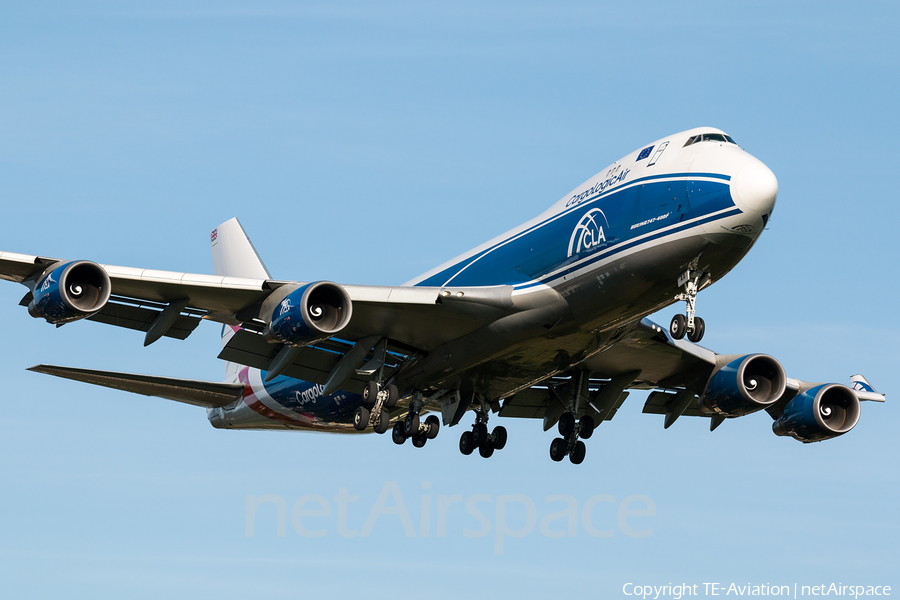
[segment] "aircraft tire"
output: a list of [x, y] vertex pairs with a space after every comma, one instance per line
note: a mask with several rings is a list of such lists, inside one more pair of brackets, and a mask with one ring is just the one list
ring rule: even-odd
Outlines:
[[368, 425], [370, 415], [370, 411], [363, 406], [359, 406], [354, 414], [354, 418], [353, 425], [356, 430], [360, 431], [365, 430]]
[[395, 444], [400, 445], [404, 444], [407, 439], [404, 432], [404, 426], [402, 422], [398, 422], [393, 426], [392, 433], [392, 440]]
[[682, 314], [676, 314], [672, 319], [670, 326], [670, 333], [673, 339], [679, 340], [683, 338], [685, 335], [687, 327], [687, 318]]
[[494, 449], [498, 450], [502, 450], [505, 446], [507, 441], [508, 434], [506, 428], [502, 426], [498, 426], [493, 429], [492, 436], [494, 438], [493, 445]]
[[584, 415], [580, 420], [581, 426], [582, 424], [581, 430], [579, 433], [579, 437], [583, 439], [588, 439], [592, 436], [595, 426], [593, 417], [589, 415]]
[[376, 433], [381, 434], [385, 433], [390, 427], [390, 415], [388, 411], [382, 410], [380, 417], [375, 424], [374, 429]]
[[419, 429], [420, 420], [419, 419], [419, 415], [410, 411], [406, 416], [404, 420], [405, 433], [407, 437], [411, 437], [417, 433]]
[[369, 381], [366, 385], [363, 391], [362, 395], [364, 403], [370, 406], [374, 404], [377, 398], [378, 390], [379, 392], [378, 385], [375, 381]]
[[464, 455], [471, 455], [474, 450], [476, 446], [473, 439], [473, 435], [471, 431], [466, 431], [461, 435], [459, 444], [460, 452]]
[[440, 421], [436, 415], [431, 415], [426, 418], [425, 424], [428, 428], [426, 435], [428, 439], [434, 439], [438, 434], [440, 427]]
[[585, 443], [579, 440], [576, 443], [570, 455], [570, 461], [574, 464], [581, 464], [584, 460], [586, 453], [586, 448]]
[[687, 334], [687, 339], [693, 343], [697, 343], [701, 341], [704, 335], [705, 331], [705, 323], [703, 319], [699, 317], [694, 317], [694, 330]]
[[390, 409], [395, 407], [399, 399], [399, 391], [396, 385], [391, 384], [387, 386], [388, 396], [387, 400], [385, 402], [385, 406]]
[[488, 438], [488, 431], [486, 423], [477, 423], [474, 424], [472, 433], [473, 437], [473, 441], [476, 447], [480, 447], [485, 444]]
[[479, 450], [479, 454], [484, 458], [489, 458], [493, 455], [495, 448], [493, 444], [489, 443], [485, 443], [480, 446]]
[[561, 436], [565, 438], [568, 438], [574, 430], [576, 422], [574, 413], [566, 412], [560, 418], [558, 424], [558, 430]]
[[426, 435], [418, 434], [412, 437], [412, 443], [414, 447], [419, 448], [423, 447], [426, 443], [428, 439]]
[[555, 438], [550, 445], [550, 456], [553, 461], [560, 462], [565, 457], [567, 446], [567, 441], [563, 438]]

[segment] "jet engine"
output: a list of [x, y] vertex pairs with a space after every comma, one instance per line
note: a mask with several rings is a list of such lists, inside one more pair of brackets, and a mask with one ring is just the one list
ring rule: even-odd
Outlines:
[[291, 292], [275, 307], [267, 332], [268, 337], [292, 346], [306, 346], [335, 336], [349, 323], [352, 313], [352, 302], [346, 291], [338, 285], [330, 282], [321, 281], [304, 285]]
[[101, 310], [110, 298], [111, 290], [111, 281], [105, 270], [98, 264], [88, 261], [73, 261], [57, 267], [42, 279], [34, 288], [33, 299], [28, 306], [28, 312], [32, 317], [41, 318], [52, 324], [61, 324], [85, 318]]
[[812, 388], [794, 398], [787, 404], [781, 417], [773, 423], [773, 431], [778, 436], [791, 436], [798, 440], [806, 443], [830, 439], [848, 432], [857, 424], [860, 414], [860, 403], [855, 393], [846, 386], [839, 384], [823, 384]]
[[701, 411], [717, 413], [725, 416], [734, 417], [745, 415], [767, 407], [779, 399], [786, 390], [786, 375], [780, 363], [770, 356], [762, 354], [754, 354], [735, 359], [721, 368], [712, 376], [707, 385], [704, 396], [700, 400], [698, 406]]

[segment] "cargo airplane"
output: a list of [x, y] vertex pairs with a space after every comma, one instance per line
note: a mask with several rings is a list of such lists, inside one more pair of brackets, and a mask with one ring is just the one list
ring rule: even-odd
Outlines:
[[[537, 217], [399, 286], [341, 285], [327, 281], [297, 282], [272, 278], [236, 218], [211, 231], [214, 275], [167, 272], [0, 252], [0, 276], [29, 288], [21, 303], [31, 315], [57, 325], [85, 319], [145, 332], [144, 346], [164, 337], [185, 339], [203, 319], [221, 325], [225, 382], [210, 382], [46, 365], [31, 367], [32, 371], [204, 407], [212, 427], [230, 429], [291, 429], [347, 433], [391, 430], [393, 442], [421, 447], [444, 426], [455, 426], [472, 413], [475, 422], [459, 437], [460, 452], [488, 457], [507, 444], [505, 427], [488, 428], [489, 416], [540, 419], [545, 430], [559, 430], [549, 447], [552, 460], [581, 463], [594, 428], [613, 418], [631, 390], [650, 390], [643, 412], [663, 415], [666, 429], [682, 416], [708, 418], [711, 431], [727, 420], [764, 410], [772, 417], [774, 434], [809, 443], [847, 434], [859, 421], [861, 400], [885, 401], [861, 375], [852, 376], [850, 385], [805, 382], [787, 376], [779, 361], [763, 353], [721, 355], [699, 346], [706, 324], [696, 313], [698, 293], [725, 276], [749, 251], [770, 220], [778, 188], [773, 172], [721, 130], [703, 127], [668, 136], [638, 148], [581, 184]], [[647, 315], [680, 301], [686, 308], [665, 328], [647, 319]]]

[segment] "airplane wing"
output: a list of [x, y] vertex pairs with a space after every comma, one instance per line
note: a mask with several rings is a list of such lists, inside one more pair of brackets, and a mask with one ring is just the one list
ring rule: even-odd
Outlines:
[[[642, 319], [631, 331], [625, 334], [610, 348], [588, 359], [583, 366], [590, 376], [583, 384], [579, 416], [590, 414], [597, 424], [613, 418], [631, 390], [653, 390], [645, 402], [642, 413], [665, 415], [664, 427], [669, 427], [681, 416], [699, 416], [711, 419], [711, 429], [715, 429], [726, 417], [709, 410], [703, 410], [699, 401], [707, 392], [712, 376], [729, 363], [763, 355], [721, 355], [685, 340], [673, 340], [668, 330], [647, 319]], [[557, 377], [503, 399], [499, 415], [523, 418], [543, 418], [545, 431], [554, 426], [565, 410], [562, 396], [572, 393], [573, 377]], [[776, 420], [781, 417], [787, 404], [799, 394], [820, 386], [831, 385], [807, 382], [784, 376], [784, 390], [777, 399], [766, 405], [765, 410]], [[860, 374], [852, 377], [853, 388], [842, 387], [861, 401], [884, 401], [885, 396], [874, 391]]]
[[209, 408], [224, 407], [234, 402], [240, 398], [244, 390], [243, 384], [221, 383], [194, 380], [152, 376], [45, 365], [36, 365], [27, 370], [148, 396], [155, 396], [191, 405]]
[[[184, 340], [203, 318], [260, 332], [271, 313], [265, 314], [264, 302], [276, 292], [282, 296], [306, 283], [163, 271], [106, 265], [96, 265], [108, 275], [111, 287], [109, 300], [87, 319], [146, 332], [145, 345], [165, 336]], [[340, 334], [342, 340], [356, 341], [367, 336], [381, 335], [407, 347], [426, 352], [446, 342], [484, 326], [508, 311], [515, 310], [511, 286], [449, 289], [435, 287], [342, 285], [352, 303], [353, 317]], [[20, 304], [27, 306], [32, 303], [36, 284], [46, 281], [47, 273], [73, 262], [47, 257], [0, 252], [0, 278], [21, 283], [30, 289]]]

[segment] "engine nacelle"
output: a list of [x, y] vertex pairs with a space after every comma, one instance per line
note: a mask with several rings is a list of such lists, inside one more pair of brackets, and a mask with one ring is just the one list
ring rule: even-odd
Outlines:
[[28, 306], [28, 313], [35, 318], [44, 318], [48, 323], [61, 324], [85, 318], [101, 310], [110, 298], [111, 290], [111, 281], [105, 270], [98, 264], [88, 261], [75, 261], [60, 266], [44, 277], [36, 286], [33, 292], [33, 299]]
[[335, 283], [321, 281], [307, 284], [293, 291], [280, 302], [273, 312], [267, 332], [268, 337], [292, 346], [305, 346], [336, 336], [349, 323], [352, 313], [352, 302], [346, 291]]
[[839, 384], [824, 384], [812, 388], [794, 398], [787, 404], [781, 417], [772, 424], [775, 435], [792, 437], [803, 442], [814, 442], [834, 438], [851, 430], [858, 422], [860, 415], [860, 403], [855, 393], [846, 386]]
[[719, 369], [708, 382], [705, 393], [698, 406], [701, 411], [717, 413], [726, 416], [733, 417], [745, 415], [767, 407], [779, 399], [784, 393], [786, 386], [786, 374], [780, 363], [770, 356], [762, 354], [755, 354], [738, 358]]

